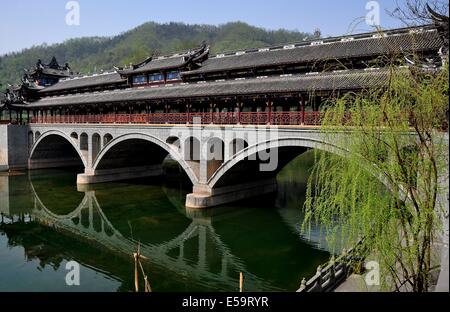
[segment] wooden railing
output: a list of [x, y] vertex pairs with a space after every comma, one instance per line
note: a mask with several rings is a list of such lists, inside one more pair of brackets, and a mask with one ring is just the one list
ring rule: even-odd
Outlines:
[[345, 281], [351, 272], [354, 265], [362, 260], [361, 254], [363, 253], [361, 247], [363, 247], [363, 242], [361, 239], [353, 248], [348, 251], [344, 249], [341, 256], [336, 259], [334, 257], [324, 266], [320, 266], [318, 267], [315, 275], [309, 280], [303, 279], [300, 287], [297, 292], [330, 292], [337, 288], [341, 283]]
[[44, 124], [77, 124], [82, 123], [105, 124], [192, 124], [201, 122], [201, 124], [234, 125], [240, 124], [243, 125], [264, 125], [268, 124], [275, 125], [320, 125], [323, 115], [319, 112], [251, 112], [237, 113], [233, 112], [225, 113], [215, 113], [165, 113], [143, 114], [106, 114], [45, 116], [35, 117], [31, 119], [31, 123]]

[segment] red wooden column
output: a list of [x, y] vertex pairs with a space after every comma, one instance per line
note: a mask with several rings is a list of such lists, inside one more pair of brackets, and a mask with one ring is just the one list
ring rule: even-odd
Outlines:
[[129, 122], [131, 125], [132, 119], [131, 120], [132, 117], [132, 108], [130, 104], [129, 106]]
[[243, 107], [244, 103], [242, 102], [237, 102], [237, 124], [240, 125], [241, 123], [241, 111]]
[[272, 110], [273, 102], [269, 100], [269, 101], [266, 102], [266, 103], [268, 110], [268, 120], [267, 124], [270, 125], [271, 125], [272, 121]]
[[170, 104], [166, 104], [165, 107], [165, 114], [166, 112], [165, 119], [165, 124], [168, 124], [169, 122], [169, 115], [171, 112], [171, 108]]
[[192, 104], [186, 104], [187, 120], [186, 124], [187, 123], [189, 126], [190, 122], [190, 109], [192, 108]]
[[301, 125], [304, 125], [305, 123], [305, 99], [303, 95], [301, 97], [301, 115], [302, 113], [301, 120]]
[[146, 123], [149, 124], [150, 122], [150, 117], [151, 107], [152, 106], [148, 105], [146, 107]]
[[210, 105], [209, 103], [210, 109], [210, 114], [211, 122], [209, 123], [214, 124], [214, 110], [216, 106], [216, 104], [211, 103]]

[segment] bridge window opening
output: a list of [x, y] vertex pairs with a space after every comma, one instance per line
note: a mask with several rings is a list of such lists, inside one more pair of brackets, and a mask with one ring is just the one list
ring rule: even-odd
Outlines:
[[232, 157], [235, 155], [248, 147], [248, 142], [243, 139], [234, 139], [230, 144], [230, 157]]
[[224, 162], [225, 157], [224, 156], [224, 143], [221, 139], [217, 138], [213, 138], [208, 141], [207, 150], [207, 177], [208, 179], [221, 167]]
[[197, 138], [191, 137], [185, 141], [185, 160], [188, 161], [200, 161], [200, 142]]
[[113, 139], [113, 136], [110, 134], [105, 134], [103, 140], [103, 146], [105, 146], [110, 143]]
[[92, 159], [95, 160], [100, 152], [101, 148], [101, 138], [99, 134], [95, 133], [92, 137]]
[[86, 133], [82, 133], [80, 136], [80, 150], [84, 151], [88, 151], [89, 147], [88, 140], [88, 135]]
[[35, 141], [38, 141], [39, 137], [40, 139], [41, 134], [38, 130], [35, 134]]
[[179, 149], [180, 147], [180, 139], [178, 137], [172, 136], [173, 137], [169, 137], [166, 141], [166, 143], [168, 143], [170, 145], [174, 146]]
[[70, 135], [72, 139], [77, 140], [78, 140], [78, 134], [74, 132]]

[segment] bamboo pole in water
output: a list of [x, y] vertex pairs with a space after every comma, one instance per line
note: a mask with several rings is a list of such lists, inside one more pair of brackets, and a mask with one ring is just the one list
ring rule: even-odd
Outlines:
[[240, 272], [240, 292], [243, 292], [243, 274], [244, 273]]
[[138, 292], [139, 292], [139, 282], [138, 277], [139, 279], [138, 274], [138, 258], [137, 253], [134, 253], [135, 270], [135, 291]]
[[152, 292], [150, 282], [148, 281], [148, 277], [145, 273], [143, 266], [140, 260], [141, 258], [143, 259], [147, 259], [147, 258], [141, 255], [140, 252], [140, 244], [138, 244], [137, 253], [133, 254], [135, 262], [135, 291], [139, 293], [139, 271], [138, 264], [140, 268], [144, 279], [144, 291], [147, 292]]
[[137, 253], [134, 253], [135, 267], [135, 291], [138, 292], [139, 292], [139, 279], [138, 268], [138, 264], [140, 253], [140, 244], [138, 243], [137, 249]]

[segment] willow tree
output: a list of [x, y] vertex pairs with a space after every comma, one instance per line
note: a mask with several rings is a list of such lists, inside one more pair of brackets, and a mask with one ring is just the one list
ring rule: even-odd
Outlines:
[[346, 147], [335, 153], [317, 152], [315, 164], [308, 183], [307, 199], [305, 203], [306, 216], [304, 226], [305, 231], [311, 222], [317, 222], [324, 226], [327, 239], [332, 247], [343, 246], [348, 248], [362, 239], [364, 248], [380, 265], [382, 287], [387, 290], [409, 290], [419, 292], [428, 291], [430, 284], [430, 274], [436, 267], [433, 244], [442, 231], [441, 215], [443, 207], [439, 197], [443, 192], [442, 175], [448, 174], [446, 157], [448, 146], [448, 137], [446, 133], [448, 117], [448, 65], [444, 69], [433, 71], [423, 71], [394, 67], [390, 69], [389, 79], [384, 86], [361, 94], [349, 94], [329, 102], [322, 124], [325, 139], [338, 147]]

